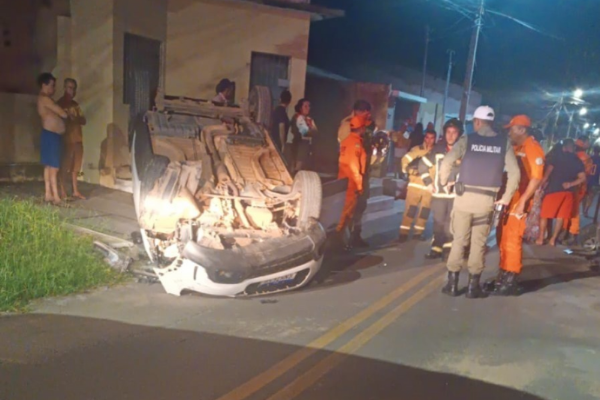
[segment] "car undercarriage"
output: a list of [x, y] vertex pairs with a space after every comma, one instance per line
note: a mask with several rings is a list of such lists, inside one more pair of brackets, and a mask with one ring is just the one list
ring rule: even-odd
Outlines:
[[146, 251], [156, 265], [155, 271], [167, 292], [178, 295], [185, 289], [213, 295], [235, 296], [271, 293], [306, 285], [318, 270], [322, 261], [325, 233], [318, 221], [321, 205], [321, 184], [317, 173], [301, 171], [292, 178], [280, 153], [274, 146], [265, 129], [251, 119], [243, 109], [229, 107], [219, 107], [202, 100], [164, 96], [160, 98], [155, 109], [136, 121], [133, 149], [134, 201]]

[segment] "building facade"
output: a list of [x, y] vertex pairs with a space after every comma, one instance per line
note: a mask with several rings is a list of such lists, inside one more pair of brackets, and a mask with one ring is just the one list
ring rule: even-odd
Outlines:
[[[45, 70], [53, 72], [58, 79], [57, 99], [62, 93], [62, 80], [67, 77], [75, 78], [79, 85], [77, 99], [88, 119], [84, 130], [84, 180], [113, 187], [129, 177], [129, 125], [132, 118], [150, 107], [159, 87], [167, 94], [210, 99], [215, 95], [215, 87], [219, 80], [227, 78], [235, 82], [235, 103], [242, 104], [253, 85], [269, 86], [274, 98], [285, 88], [289, 88], [295, 100], [304, 95], [310, 21], [339, 16], [339, 12], [310, 5], [309, 1], [201, 0], [71, 0], [53, 1], [24, 0], [32, 10], [44, 9], [30, 24], [33, 30], [31, 42], [36, 43], [35, 37], [44, 35], [43, 45], [30, 46], [29, 53], [36, 55], [36, 61], [15, 93], [28, 92], [26, 99], [14, 95], [0, 96], [0, 102], [29, 109], [35, 104], [35, 91], [26, 80], [34, 81], [37, 74]], [[10, 134], [3, 134], [3, 142], [11, 142], [13, 147], [17, 145], [14, 139], [16, 132], [28, 131], [33, 144], [18, 157], [36, 162], [39, 146], [35, 146], [40, 124], [28, 114], [17, 122], [15, 113], [6, 112], [0, 124], [15, 125]], [[19, 161], [6, 156], [0, 162]], [[11, 12], [19, 13], [24, 10], [14, 8]]]

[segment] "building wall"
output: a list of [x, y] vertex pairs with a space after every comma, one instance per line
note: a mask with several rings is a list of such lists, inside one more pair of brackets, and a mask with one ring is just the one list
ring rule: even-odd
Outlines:
[[252, 51], [290, 56], [290, 89], [294, 99], [303, 98], [306, 72], [310, 23], [309, 15], [297, 12], [230, 0], [169, 0], [166, 61], [166, 92], [170, 94], [211, 99], [215, 94], [215, 85], [224, 77], [236, 82], [236, 102], [240, 103], [248, 95], [250, 82], [250, 69], [251, 55]]
[[0, 92], [27, 93], [33, 94], [36, 92], [35, 77], [38, 70], [39, 61], [34, 44], [36, 21], [36, 10], [35, 3], [31, 0], [0, 0]]
[[35, 95], [8, 93], [0, 93], [0, 163], [33, 162], [39, 162], [39, 140], [41, 129], [41, 123], [37, 113], [36, 104], [37, 96]]
[[113, 51], [114, 67], [113, 71], [114, 83], [113, 93], [114, 99], [114, 128], [127, 133], [129, 118], [129, 106], [123, 103], [124, 77], [124, 41], [125, 33], [129, 33], [160, 41], [165, 43], [167, 32], [167, 0], [118, 0], [115, 2]]
[[113, 1], [95, 0], [71, 0], [71, 27], [72, 41], [71, 54], [72, 66], [71, 71], [72, 75], [79, 83], [78, 94], [77, 98], [87, 119], [87, 124], [84, 128], [84, 162], [83, 169], [85, 181], [98, 182], [99, 178], [98, 164], [100, 157], [100, 148], [108, 128], [114, 119], [114, 6]]
[[[166, 39], [166, 18], [167, 0], [117, 0], [109, 2], [101, 0], [71, 0], [70, 58], [71, 62], [70, 74], [79, 82], [78, 99], [88, 122], [84, 129], [84, 180], [96, 183], [100, 181], [99, 167], [103, 142], [107, 142], [108, 133], [119, 131], [126, 135], [128, 130], [129, 106], [123, 103], [124, 36], [126, 32], [162, 41]], [[63, 34], [58, 46], [59, 70], [69, 71], [68, 67], [62, 65], [59, 60], [68, 60], [68, 56], [61, 57], [61, 46], [67, 46], [67, 35]], [[61, 38], [61, 24], [59, 19], [59, 38]]]

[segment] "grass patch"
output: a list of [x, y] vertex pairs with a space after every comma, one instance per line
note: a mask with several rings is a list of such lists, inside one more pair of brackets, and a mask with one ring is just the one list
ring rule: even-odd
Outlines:
[[124, 280], [123, 276], [109, 268], [103, 261], [100, 255], [93, 250], [92, 238], [80, 236], [63, 226], [63, 220], [55, 209], [44, 206], [37, 206], [33, 202], [2, 198], [0, 202], [0, 311], [23, 311], [31, 300], [49, 296], [58, 296], [70, 294], [103, 285], [109, 285]]

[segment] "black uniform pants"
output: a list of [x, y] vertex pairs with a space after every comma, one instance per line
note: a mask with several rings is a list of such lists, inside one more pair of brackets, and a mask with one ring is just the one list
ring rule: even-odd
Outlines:
[[362, 219], [365, 211], [366, 211], [370, 194], [370, 186], [368, 178], [368, 171], [365, 178], [367, 179], [363, 179], [363, 193], [358, 196], [357, 203], [353, 216], [352, 222], [352, 226], [351, 230], [354, 235], [360, 235], [362, 228]]
[[454, 200], [453, 198], [442, 198], [433, 196], [431, 204], [431, 208], [433, 215], [433, 241], [431, 250], [440, 253], [451, 248], [453, 238], [450, 229], [451, 212], [452, 212]]
[[368, 205], [368, 200], [370, 197], [370, 177], [371, 169], [370, 167], [372, 150], [371, 147], [371, 142], [372, 132], [367, 132], [363, 138], [363, 145], [367, 155], [365, 173], [363, 176], [363, 193], [358, 198], [352, 221], [351, 230], [352, 234], [360, 236], [362, 229], [362, 219]]

